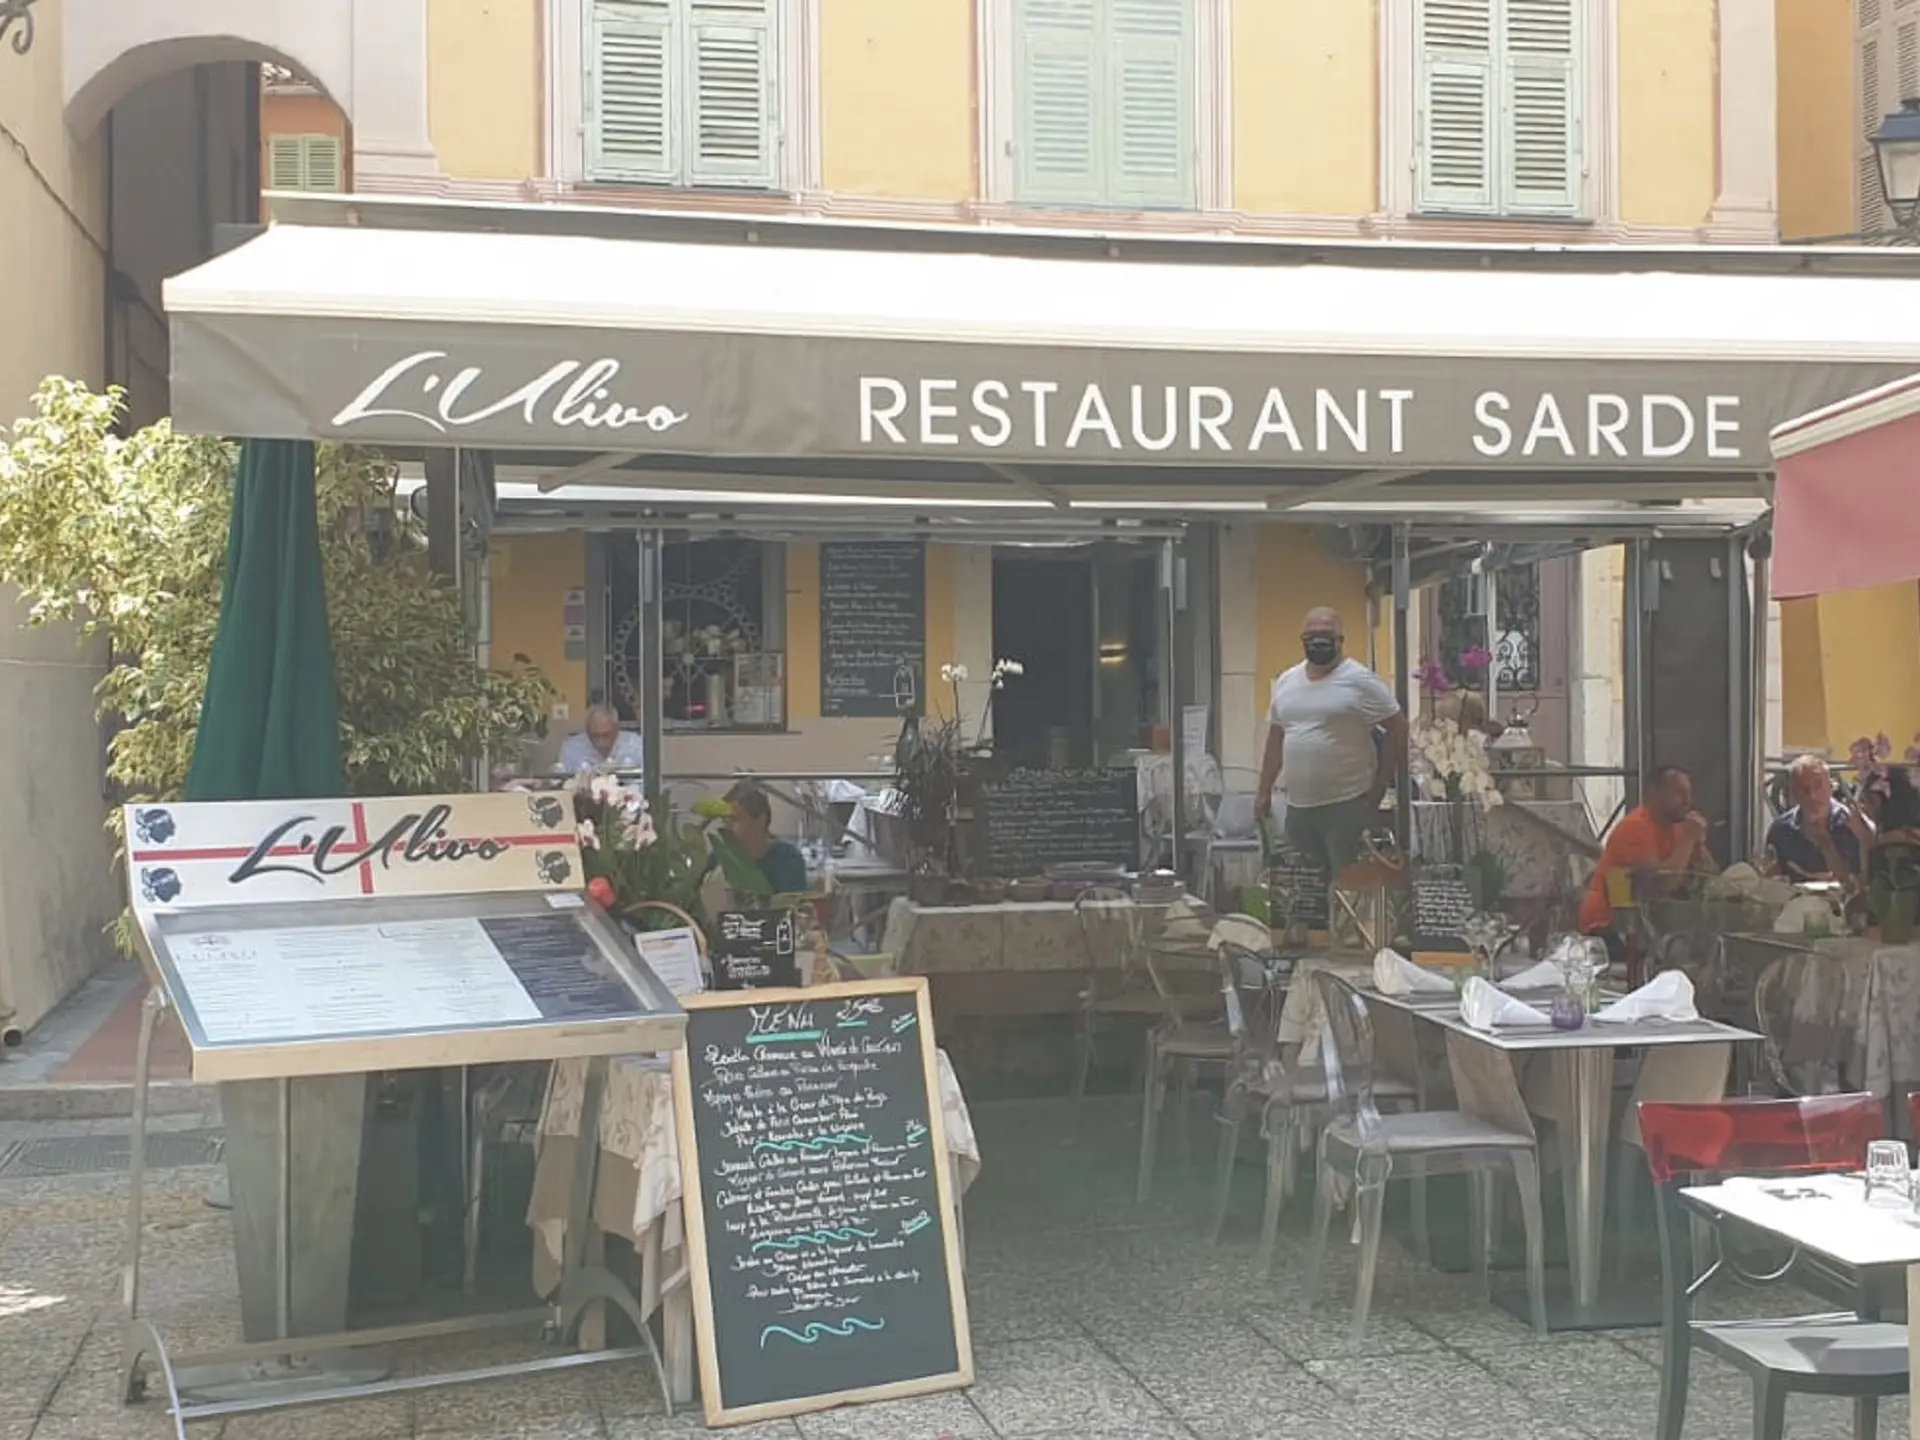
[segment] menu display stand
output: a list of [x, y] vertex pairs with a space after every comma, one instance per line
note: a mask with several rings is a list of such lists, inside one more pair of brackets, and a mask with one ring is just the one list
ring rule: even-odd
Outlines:
[[[596, 1134], [608, 1056], [678, 1049], [687, 1023], [679, 1004], [609, 919], [580, 896], [582, 869], [569, 813], [556, 796], [520, 793], [419, 798], [128, 806], [129, 890], [151, 991], [143, 1009], [136, 1057], [127, 1259], [124, 1270], [123, 1401], [143, 1395], [149, 1361], [164, 1385], [177, 1440], [192, 1422], [628, 1360], [648, 1360], [668, 1392], [662, 1359], [631, 1288], [604, 1266], [588, 1235], [597, 1146], [580, 1147], [559, 1288], [545, 1307], [327, 1334], [294, 1334], [296, 1163], [294, 1081], [377, 1071], [587, 1058], [581, 1133]], [[153, 1032], [163, 1016], [177, 1021], [190, 1047], [192, 1080], [270, 1084], [276, 1101], [271, 1218], [252, 1216], [272, 1234], [274, 1337], [188, 1357], [171, 1355], [158, 1325], [140, 1315], [141, 1246]], [[443, 1372], [345, 1383], [323, 1370], [262, 1375], [260, 1363], [343, 1352], [516, 1325], [540, 1325], [564, 1345], [609, 1304], [629, 1315], [642, 1344]], [[236, 1227], [245, 1199], [235, 1186]]]

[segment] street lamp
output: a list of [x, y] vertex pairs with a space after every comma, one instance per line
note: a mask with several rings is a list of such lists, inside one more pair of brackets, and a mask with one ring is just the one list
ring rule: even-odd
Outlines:
[[1920, 98], [1902, 99], [1900, 110], [1885, 116], [1871, 138], [1877, 162], [1881, 191], [1888, 210], [1902, 230], [1911, 227], [1920, 216]]

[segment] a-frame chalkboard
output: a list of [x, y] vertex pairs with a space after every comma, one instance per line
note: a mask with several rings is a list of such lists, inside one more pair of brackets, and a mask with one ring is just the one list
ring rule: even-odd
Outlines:
[[973, 1366], [928, 995], [924, 978], [687, 996], [687, 1042], [673, 1053], [675, 1102], [700, 1373], [708, 1424], [730, 1425], [971, 1385]]

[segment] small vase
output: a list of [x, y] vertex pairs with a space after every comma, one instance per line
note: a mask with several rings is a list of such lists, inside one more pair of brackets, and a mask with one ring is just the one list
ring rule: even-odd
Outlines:
[[1562, 991], [1552, 1002], [1549, 1017], [1554, 1028], [1565, 1031], [1579, 1030], [1585, 1023], [1587, 1011], [1580, 998], [1569, 991]]

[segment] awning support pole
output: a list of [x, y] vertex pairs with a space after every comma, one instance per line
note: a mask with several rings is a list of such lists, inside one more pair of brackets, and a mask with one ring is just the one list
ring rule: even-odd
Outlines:
[[1485, 635], [1482, 643], [1489, 657], [1484, 681], [1487, 720], [1495, 723], [1498, 719], [1498, 694], [1497, 663], [1499, 630], [1498, 569], [1491, 568], [1491, 556], [1484, 584], [1484, 593], [1486, 598]]
[[1750, 856], [1761, 855], [1771, 817], [1766, 800], [1769, 750], [1770, 620], [1771, 596], [1770, 571], [1771, 538], [1770, 525], [1754, 532], [1749, 551], [1752, 558], [1751, 686], [1753, 747], [1749, 782], [1753, 813], [1747, 836]]
[[[1410, 568], [1410, 527], [1403, 522], [1393, 526], [1391, 573], [1393, 611], [1393, 633], [1392, 637], [1394, 693], [1403, 715], [1411, 716], [1411, 673], [1409, 623], [1411, 591]], [[1413, 848], [1412, 806], [1413, 800], [1411, 776], [1404, 772], [1395, 787], [1395, 830], [1404, 854], [1411, 856]]]
[[1623, 588], [1622, 666], [1623, 672], [1623, 768], [1626, 772], [1625, 808], [1630, 809], [1640, 804], [1646, 769], [1645, 740], [1646, 720], [1643, 702], [1644, 628], [1647, 620], [1646, 567], [1648, 562], [1644, 542], [1636, 538], [1627, 542]]
[[[1183, 874], [1185, 799], [1183, 693], [1179, 683], [1182, 667], [1176, 659], [1179, 599], [1176, 577], [1177, 561], [1174, 542], [1170, 537], [1161, 541], [1160, 586], [1163, 604], [1163, 692], [1169, 729], [1172, 811], [1169, 827], [1169, 850], [1168, 867], [1177, 874]], [[1201, 885], [1205, 885], [1207, 877], [1200, 877]]]
[[1748, 648], [1754, 632], [1744, 612], [1748, 603], [1743, 536], [1728, 535], [1725, 545], [1727, 616], [1728, 745], [1727, 749], [1728, 833], [1726, 864], [1745, 859], [1750, 829], [1754, 743], [1751, 731], [1753, 711], [1749, 693], [1752, 671]]
[[665, 738], [664, 715], [665, 670], [663, 640], [662, 532], [655, 527], [639, 531], [639, 577], [641, 612], [639, 632], [639, 698], [644, 749], [644, 793], [650, 797], [661, 797]]

